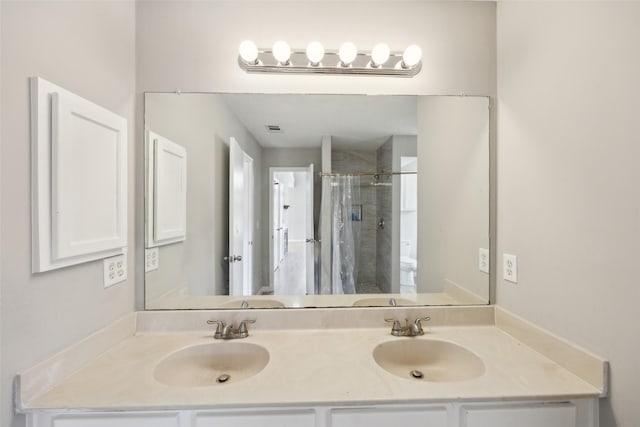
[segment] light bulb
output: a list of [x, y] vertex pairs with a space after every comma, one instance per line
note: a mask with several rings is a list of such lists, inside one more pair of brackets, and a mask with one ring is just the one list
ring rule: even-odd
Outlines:
[[417, 65], [420, 61], [422, 56], [422, 52], [420, 47], [416, 45], [409, 45], [405, 50], [403, 54], [402, 65], [403, 68], [411, 68]]
[[254, 42], [249, 40], [245, 40], [240, 44], [239, 49], [239, 53], [242, 60], [248, 64], [256, 64], [258, 61], [258, 51], [257, 47]]
[[291, 54], [291, 50], [287, 42], [281, 40], [275, 42], [273, 46], [272, 51], [274, 58], [281, 64], [286, 65], [289, 63], [289, 59]]
[[314, 41], [309, 43], [306, 50], [306, 54], [308, 59], [313, 66], [318, 66], [324, 56], [324, 49], [321, 43], [316, 41]]
[[385, 63], [386, 63], [389, 58], [390, 54], [390, 50], [388, 45], [384, 43], [379, 43], [374, 46], [371, 53], [371, 58], [372, 66], [375, 68], [379, 67]]
[[357, 53], [357, 49], [354, 44], [350, 42], [346, 42], [341, 45], [338, 53], [342, 66], [348, 66], [356, 59]]

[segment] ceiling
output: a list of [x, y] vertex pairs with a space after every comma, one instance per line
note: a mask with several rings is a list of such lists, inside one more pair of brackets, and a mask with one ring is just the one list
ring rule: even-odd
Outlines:
[[[375, 149], [393, 135], [417, 135], [416, 107], [417, 96], [324, 95], [272, 94], [224, 94], [223, 97], [229, 108], [263, 147], [281, 147], [311, 148], [320, 147], [323, 135], [332, 136], [332, 146], [340, 148], [361, 148]], [[279, 125], [281, 132], [269, 132], [266, 125]]]

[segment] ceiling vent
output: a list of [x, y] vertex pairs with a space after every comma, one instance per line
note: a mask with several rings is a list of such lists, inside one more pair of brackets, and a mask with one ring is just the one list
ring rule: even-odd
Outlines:
[[283, 133], [283, 131], [279, 125], [265, 125], [265, 127], [269, 133]]

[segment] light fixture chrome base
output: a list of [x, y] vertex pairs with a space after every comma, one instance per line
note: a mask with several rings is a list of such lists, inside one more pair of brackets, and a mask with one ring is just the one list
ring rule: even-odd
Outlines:
[[319, 65], [311, 65], [304, 51], [293, 51], [287, 65], [280, 64], [273, 57], [271, 50], [259, 50], [258, 59], [254, 64], [247, 63], [239, 55], [238, 62], [240, 67], [248, 73], [274, 73], [297, 74], [319, 74], [352, 75], [386, 76], [399, 77], [412, 77], [420, 72], [422, 64], [421, 62], [410, 68], [403, 67], [402, 58], [402, 53], [392, 52], [386, 63], [376, 67], [372, 66], [369, 54], [359, 53], [354, 61], [348, 66], [341, 65], [341, 61], [337, 52], [327, 51]]

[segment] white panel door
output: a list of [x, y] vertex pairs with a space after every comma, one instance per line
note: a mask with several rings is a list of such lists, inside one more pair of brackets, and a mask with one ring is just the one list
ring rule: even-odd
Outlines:
[[253, 160], [241, 147], [233, 136], [230, 140], [229, 195], [229, 288], [230, 295], [250, 295], [252, 290], [252, 261], [253, 199]]
[[52, 246], [54, 259], [59, 259], [124, 247], [127, 239], [126, 202], [127, 187], [126, 121], [120, 117], [79, 97], [62, 93], [52, 93]]
[[398, 408], [395, 409], [387, 408], [337, 409], [331, 411], [331, 427], [391, 427], [395, 426], [410, 427], [449, 427], [448, 420], [448, 414], [446, 406], [430, 407]]
[[154, 246], [181, 241], [186, 238], [187, 166], [187, 153], [183, 147], [167, 139], [149, 132], [154, 147], [153, 152], [154, 157], [153, 176], [153, 234]]
[[31, 89], [32, 197], [32, 268], [34, 272], [41, 272], [124, 253], [127, 245], [127, 120], [101, 107], [43, 79], [35, 77], [30, 79]]
[[315, 427], [315, 412], [312, 410], [290, 410], [286, 412], [273, 412], [235, 413], [202, 413], [196, 414], [194, 427]]
[[463, 407], [461, 415], [461, 427], [577, 427], [576, 423], [577, 411], [575, 406], [569, 402], [562, 404], [545, 404], [526, 406], [497, 406], [475, 407]]

